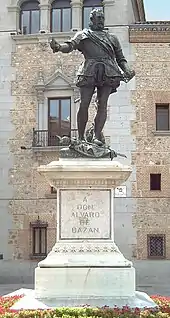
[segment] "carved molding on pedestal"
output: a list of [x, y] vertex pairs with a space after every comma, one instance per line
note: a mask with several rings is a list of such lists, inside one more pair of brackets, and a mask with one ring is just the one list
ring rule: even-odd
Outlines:
[[114, 252], [120, 253], [119, 249], [118, 248], [115, 244], [111, 243], [95, 243], [91, 244], [83, 242], [82, 244], [76, 243], [70, 243], [70, 241], [68, 245], [68, 243], [58, 243], [53, 247], [52, 251], [56, 253], [112, 253], [110, 252], [116, 253]]
[[57, 189], [59, 188], [73, 186], [77, 187], [82, 186], [98, 186], [96, 187], [103, 186], [107, 186], [114, 187], [115, 185], [115, 180], [105, 179], [106, 180], [102, 179], [59, 179], [57, 180], [53, 179], [55, 180], [50, 180], [51, 185], [55, 188]]
[[88, 187], [97, 188], [114, 188], [124, 183], [129, 177], [132, 171], [131, 167], [120, 163], [116, 161], [104, 160], [86, 160], [82, 158], [82, 160], [75, 159], [71, 159], [67, 160], [61, 159], [57, 161], [52, 162], [46, 166], [44, 165], [38, 167], [38, 172], [42, 175], [44, 175], [48, 183], [52, 186], [57, 189], [68, 188], [90, 188]]

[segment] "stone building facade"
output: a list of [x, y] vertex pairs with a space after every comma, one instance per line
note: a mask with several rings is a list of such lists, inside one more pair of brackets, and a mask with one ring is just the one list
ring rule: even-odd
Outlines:
[[[122, 84], [117, 94], [111, 95], [108, 105], [108, 116], [104, 133], [112, 148], [121, 153], [126, 153], [128, 159], [120, 159], [124, 164], [133, 164], [133, 172], [131, 177], [125, 185], [126, 197], [117, 197], [116, 192], [114, 197], [115, 219], [115, 238], [116, 242], [126, 257], [133, 260], [137, 269], [137, 281], [140, 289], [151, 291], [153, 286], [159, 291], [160, 281], [156, 279], [160, 269], [160, 260], [148, 260], [148, 235], [160, 235], [165, 240], [166, 233], [166, 254], [161, 263], [167, 274], [169, 264], [170, 252], [168, 248], [168, 203], [169, 187], [168, 131], [160, 132], [155, 129], [155, 104], [168, 104], [169, 92], [168, 94], [169, 50], [168, 38], [170, 32], [167, 26], [157, 24], [156, 31], [152, 24], [144, 24], [145, 18], [142, 0], [106, 0], [102, 2], [96, 0], [49, 1], [50, 0], [28, 1], [7, 0], [2, 5], [3, 14], [0, 23], [0, 61], [1, 65], [0, 102], [0, 169], [1, 173], [0, 194], [1, 237], [0, 244], [0, 283], [11, 282], [31, 283], [33, 279], [33, 273], [38, 261], [48, 253], [55, 242], [56, 234], [56, 194], [37, 172], [37, 167], [41, 164], [45, 164], [58, 158], [58, 142], [54, 139], [55, 113], [59, 111], [59, 117], [63, 116], [62, 129], [70, 130], [72, 135], [76, 135], [76, 114], [79, 104], [79, 92], [75, 86], [74, 81], [76, 71], [82, 60], [81, 54], [76, 51], [67, 55], [61, 53], [53, 54], [49, 46], [49, 40], [54, 36], [59, 42], [64, 42], [77, 31], [87, 24], [87, 14], [91, 7], [104, 7], [106, 26], [109, 30], [117, 35], [122, 45], [124, 53], [128, 61], [135, 68], [137, 75], [129, 84]], [[149, 191], [149, 181], [150, 174], [161, 174], [162, 186], [160, 191]], [[94, 116], [95, 108], [93, 102], [88, 113], [91, 120]], [[62, 103], [67, 104], [67, 112], [64, 114]], [[55, 23], [56, 14], [59, 14], [59, 24]], [[163, 281], [167, 281], [164, 276]]]
[[[133, 217], [133, 224], [137, 232], [136, 248], [138, 260], [142, 260], [143, 265], [148, 264], [145, 260], [150, 259], [150, 268], [153, 272], [150, 276], [155, 284], [156, 291], [160, 292], [157, 286], [160, 285], [160, 289], [164, 281], [164, 287], [162, 286], [164, 293], [168, 293], [168, 289], [166, 284], [170, 284], [168, 280], [170, 252], [169, 230], [170, 224], [169, 214], [170, 196], [170, 183], [169, 179], [170, 171], [169, 151], [170, 143], [169, 109], [170, 93], [169, 70], [170, 65], [169, 60], [170, 47], [169, 43], [170, 27], [170, 22], [156, 22], [152, 22], [139, 24], [130, 27], [130, 43], [132, 43], [136, 57], [134, 66], [136, 71], [136, 88], [132, 95], [132, 102], [136, 109], [136, 120], [132, 122], [131, 131], [136, 140], [136, 149], [132, 154], [132, 163], [136, 168], [136, 180], [133, 185], [132, 190], [132, 196], [136, 198], [136, 211]], [[151, 290], [151, 282], [149, 278], [144, 280]], [[161, 266], [161, 273], [159, 273], [159, 266]], [[151, 274], [149, 268], [147, 273]]]

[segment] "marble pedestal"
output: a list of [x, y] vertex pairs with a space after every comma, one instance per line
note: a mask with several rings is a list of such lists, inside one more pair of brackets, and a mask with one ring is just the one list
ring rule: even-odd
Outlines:
[[141, 303], [140, 297], [135, 291], [135, 270], [131, 262], [125, 259], [114, 242], [113, 196], [113, 191], [115, 187], [120, 185], [127, 180], [131, 173], [131, 167], [122, 165], [118, 162], [107, 160], [76, 160], [60, 159], [60, 160], [38, 168], [39, 173], [43, 175], [49, 184], [57, 189], [57, 242], [45, 260], [41, 261], [35, 271], [35, 297], [39, 300], [49, 302], [56, 306], [75, 306], [87, 304], [94, 306], [112, 306], [116, 305], [121, 306], [128, 304], [130, 306], [147, 306], [147, 301], [153, 304], [147, 295]]

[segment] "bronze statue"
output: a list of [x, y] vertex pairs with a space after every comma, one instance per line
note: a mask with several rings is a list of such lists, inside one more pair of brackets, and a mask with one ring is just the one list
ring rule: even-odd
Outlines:
[[107, 115], [107, 102], [110, 94], [115, 93], [120, 85], [121, 80], [127, 82], [135, 76], [134, 71], [130, 69], [122, 51], [118, 38], [104, 29], [104, 15], [102, 10], [94, 9], [90, 15], [89, 29], [85, 29], [76, 33], [73, 38], [63, 44], [60, 44], [53, 39], [50, 43], [50, 45], [54, 53], [60, 51], [64, 53], [68, 53], [77, 49], [84, 55], [85, 60], [81, 65], [78, 71], [77, 76], [76, 84], [80, 89], [81, 102], [77, 117], [79, 140], [82, 143], [85, 139], [85, 130], [88, 119], [88, 110], [93, 94], [97, 88], [97, 111], [94, 123], [94, 129], [93, 144], [99, 146], [103, 146], [102, 137], [102, 131], [106, 121]]

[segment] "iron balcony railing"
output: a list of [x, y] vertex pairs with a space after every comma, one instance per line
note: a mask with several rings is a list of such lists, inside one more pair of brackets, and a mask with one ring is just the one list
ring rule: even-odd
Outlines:
[[[60, 136], [56, 135], [53, 133], [47, 130], [37, 130], [33, 129], [33, 138], [32, 147], [45, 147], [56, 146], [60, 146]], [[77, 129], [71, 129], [70, 134], [71, 135], [67, 135], [68, 137], [75, 138], [77, 139], [78, 135], [78, 133]]]

